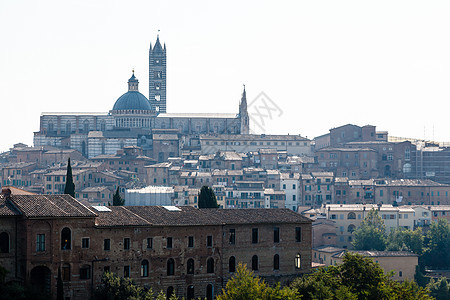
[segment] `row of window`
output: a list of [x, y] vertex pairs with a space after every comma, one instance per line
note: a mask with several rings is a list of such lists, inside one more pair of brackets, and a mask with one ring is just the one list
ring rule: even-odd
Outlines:
[[[72, 249], [72, 240], [70, 228], [66, 227], [61, 230], [61, 250], [68, 250]], [[45, 251], [45, 234], [37, 234], [36, 243], [36, 251], [39, 252]], [[251, 241], [253, 245], [259, 242], [259, 228], [252, 228], [251, 235]], [[273, 227], [273, 243], [280, 243], [280, 227]], [[229, 229], [229, 243], [233, 246], [236, 242], [236, 233], [235, 229]], [[295, 227], [295, 242], [302, 242], [302, 232], [301, 227]], [[86, 249], [90, 247], [90, 238], [84, 236], [81, 240], [81, 244], [82, 248]], [[123, 250], [130, 250], [131, 246], [131, 238], [123, 238]], [[111, 249], [111, 239], [104, 239], [103, 245], [103, 249], [107, 251]], [[206, 238], [206, 247], [213, 247], [213, 236], [209, 234]], [[166, 237], [166, 248], [169, 249], [173, 248], [173, 237]], [[150, 237], [146, 239], [146, 249], [153, 249], [153, 238]], [[194, 247], [194, 236], [189, 236], [187, 245], [190, 249]], [[9, 235], [8, 240], [9, 242]]]

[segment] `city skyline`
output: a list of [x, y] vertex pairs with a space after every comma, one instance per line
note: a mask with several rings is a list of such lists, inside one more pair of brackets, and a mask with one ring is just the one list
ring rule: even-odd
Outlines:
[[148, 52], [150, 43], [154, 44], [159, 30], [161, 42], [167, 45], [167, 112], [217, 112], [236, 113], [244, 83], [249, 104], [263, 91], [279, 108], [281, 112], [266, 120], [264, 128], [251, 128], [265, 133], [298, 134], [310, 138], [327, 133], [330, 128], [350, 123], [361, 125], [371, 124], [391, 135], [450, 142], [450, 133], [446, 131], [445, 101], [449, 100], [448, 82], [450, 78], [450, 42], [444, 38], [450, 23], [447, 17], [450, 5], [443, 1], [424, 4], [416, 1], [381, 1], [373, 4], [354, 1], [310, 3], [234, 2], [221, 5], [204, 2], [167, 4], [156, 2], [136, 2], [132, 4], [117, 2], [81, 2], [71, 5], [50, 1], [35, 3], [31, 1], [19, 1], [12, 3], [0, 2], [0, 29], [6, 46], [0, 48], [0, 96], [3, 106], [2, 140], [0, 150], [5, 151], [19, 141], [32, 146], [33, 132], [39, 130], [39, 117], [42, 112], [109, 112], [118, 97], [127, 91], [127, 82], [133, 68], [140, 83], [140, 91], [148, 98]]

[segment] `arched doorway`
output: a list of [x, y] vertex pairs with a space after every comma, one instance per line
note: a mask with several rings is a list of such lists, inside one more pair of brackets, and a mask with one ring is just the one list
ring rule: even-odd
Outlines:
[[169, 286], [167, 290], [166, 297], [167, 299], [171, 299], [169, 298], [174, 294], [174, 290], [173, 286]]
[[187, 292], [187, 300], [195, 299], [194, 288], [193, 284], [192, 286], [191, 284], [189, 287], [188, 285]]
[[30, 273], [30, 281], [33, 291], [37, 292], [40, 294], [50, 295], [51, 287], [51, 272], [49, 268], [44, 266], [40, 266], [33, 268]]
[[206, 293], [206, 299], [208, 300], [212, 300], [213, 298], [213, 286], [212, 284], [208, 284], [207, 286]]

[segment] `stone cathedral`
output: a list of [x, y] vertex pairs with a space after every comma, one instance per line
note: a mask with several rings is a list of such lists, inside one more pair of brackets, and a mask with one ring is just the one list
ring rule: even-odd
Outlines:
[[166, 108], [167, 99], [166, 70], [166, 45], [162, 46], [158, 37], [153, 47], [150, 43], [149, 56], [149, 98], [145, 97], [139, 90], [139, 82], [134, 73], [128, 81], [128, 91], [118, 98], [109, 112], [101, 113], [51, 113], [45, 112], [40, 115], [40, 130], [34, 133], [34, 146], [51, 146], [59, 148], [76, 149], [89, 158], [107, 154], [114, 154], [125, 146], [138, 146], [143, 148], [146, 154], [159, 161], [163, 161], [170, 156], [178, 156], [181, 149], [196, 149], [199, 145], [199, 135], [230, 134], [249, 134], [249, 118], [247, 108], [246, 93], [244, 89], [237, 114], [215, 113], [167, 113]]

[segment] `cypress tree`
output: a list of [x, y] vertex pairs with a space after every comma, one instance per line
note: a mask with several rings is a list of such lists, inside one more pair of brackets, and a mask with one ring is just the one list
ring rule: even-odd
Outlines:
[[218, 208], [217, 200], [214, 192], [212, 188], [207, 186], [203, 186], [200, 191], [198, 195], [198, 207], [201, 208]]
[[118, 186], [116, 191], [114, 195], [113, 196], [113, 206], [123, 206], [125, 202], [125, 201], [120, 195], [119, 190], [119, 186]]
[[61, 268], [58, 268], [57, 286], [57, 300], [64, 300], [63, 279], [62, 281], [61, 272]]
[[69, 157], [68, 161], [66, 177], [66, 182], [64, 192], [64, 194], [66, 194], [70, 195], [75, 198], [75, 185], [73, 181], [72, 171], [71, 162], [70, 164], [70, 159]]

